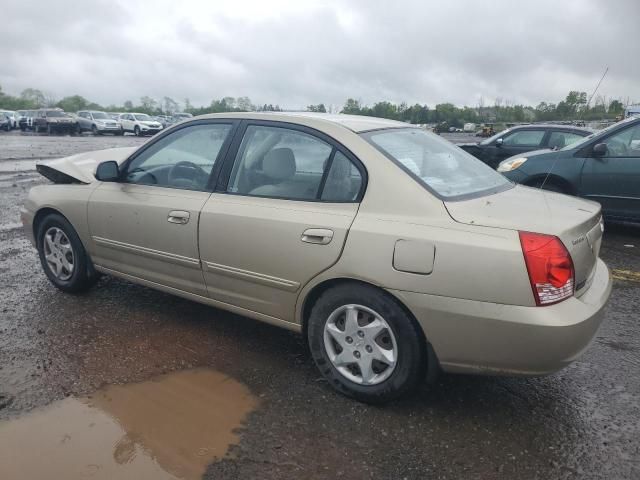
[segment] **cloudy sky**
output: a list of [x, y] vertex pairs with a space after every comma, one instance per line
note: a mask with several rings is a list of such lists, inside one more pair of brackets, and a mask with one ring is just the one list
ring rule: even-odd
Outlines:
[[181, 102], [187, 96], [194, 105], [209, 104], [213, 98], [249, 96], [254, 103], [274, 103], [294, 110], [315, 102], [341, 106], [348, 96], [369, 104], [379, 100], [477, 105], [481, 96], [488, 105], [497, 97], [517, 103], [537, 104], [541, 100], [557, 102], [571, 89], [592, 91], [607, 65], [610, 69], [598, 93], [610, 97], [640, 101], [640, 0], [521, 0], [391, 1], [220, 0], [88, 1], [57, 0], [52, 2], [0, 0], [3, 21], [0, 36], [0, 85], [5, 93], [17, 95], [26, 87], [38, 88], [56, 97], [78, 94], [103, 104], [121, 103], [148, 95], [159, 99], [167, 95]]

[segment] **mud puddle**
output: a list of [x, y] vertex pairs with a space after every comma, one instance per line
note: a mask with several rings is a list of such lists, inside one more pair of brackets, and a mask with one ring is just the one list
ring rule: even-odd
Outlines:
[[85, 398], [68, 398], [19, 418], [0, 423], [0, 479], [62, 478], [66, 480], [85, 479], [200, 479], [208, 464], [224, 457], [230, 445], [239, 442], [238, 429], [259, 402], [244, 385], [216, 371], [200, 369], [169, 374], [144, 383], [108, 386]]

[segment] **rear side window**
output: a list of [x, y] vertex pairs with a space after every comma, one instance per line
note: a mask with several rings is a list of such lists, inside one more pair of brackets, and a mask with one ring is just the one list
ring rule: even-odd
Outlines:
[[548, 148], [554, 148], [559, 149], [578, 141], [584, 137], [575, 133], [553, 131], [555, 132], [551, 132], [548, 142]]
[[476, 197], [507, 189], [513, 186], [506, 178], [481, 161], [445, 140], [424, 130], [416, 128], [403, 128], [371, 131], [361, 134], [365, 139], [429, 190], [442, 199], [453, 200]]
[[280, 127], [250, 125], [246, 130], [231, 173], [227, 190], [229, 193], [265, 197], [307, 201], [347, 202], [356, 200], [361, 188], [362, 181], [359, 171], [348, 158], [324, 140], [301, 131]]

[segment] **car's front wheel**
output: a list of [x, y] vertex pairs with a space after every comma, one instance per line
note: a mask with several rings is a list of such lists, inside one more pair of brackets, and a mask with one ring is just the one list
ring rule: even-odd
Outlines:
[[141, 132], [140, 133], [140, 128], [136, 125], [134, 128], [134, 135], [136, 136], [140, 136]]
[[346, 395], [367, 403], [384, 403], [409, 393], [423, 380], [426, 366], [426, 355], [425, 342], [421, 329], [392, 296], [375, 288], [356, 283], [348, 283], [331, 288], [322, 294], [312, 308], [307, 329], [310, 350], [317, 366], [333, 388]]
[[37, 247], [41, 263], [45, 273], [50, 281], [61, 290], [72, 293], [84, 291], [93, 286], [98, 279], [98, 275], [93, 269], [80, 239], [72, 225], [62, 216], [58, 214], [48, 214], [39, 224], [37, 230]]

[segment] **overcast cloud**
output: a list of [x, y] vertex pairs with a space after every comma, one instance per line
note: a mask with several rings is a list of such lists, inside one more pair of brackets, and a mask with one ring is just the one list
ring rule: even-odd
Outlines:
[[349, 96], [370, 104], [378, 100], [476, 105], [481, 95], [488, 105], [496, 98], [529, 104], [561, 100], [571, 88], [591, 92], [607, 65], [610, 70], [598, 93], [610, 97], [640, 101], [640, 0], [435, 1], [241, 1], [129, 1], [111, 0], [38, 2], [19, 0], [0, 0], [3, 22], [0, 37], [0, 84], [5, 92], [16, 95], [26, 87], [38, 88], [59, 98], [76, 93], [101, 104], [118, 104], [147, 95], [160, 99], [166, 95], [182, 102], [187, 96], [194, 105], [209, 104], [213, 98], [248, 96], [257, 104], [272, 103], [293, 109], [320, 102], [340, 107]]

